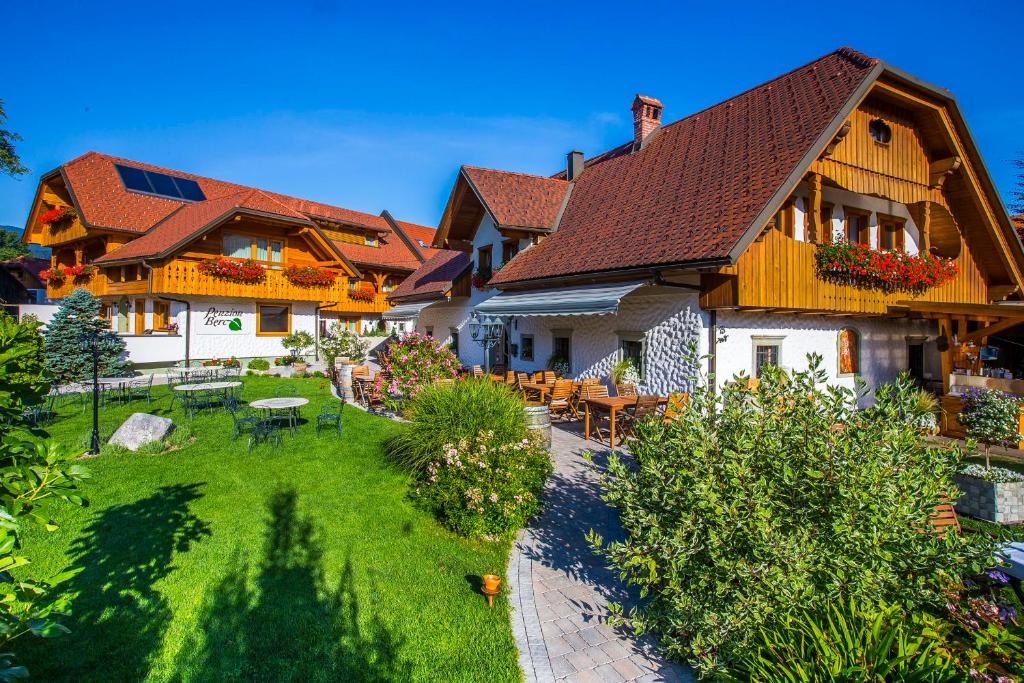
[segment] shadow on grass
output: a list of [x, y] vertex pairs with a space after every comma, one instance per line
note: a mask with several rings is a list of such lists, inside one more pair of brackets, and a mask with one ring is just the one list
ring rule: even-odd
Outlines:
[[[33, 678], [40, 680], [141, 680], [147, 675], [151, 658], [159, 651], [171, 614], [165, 599], [154, 585], [174, 570], [175, 554], [188, 551], [192, 544], [210, 533], [207, 525], [189, 510], [190, 503], [202, 497], [201, 484], [163, 486], [150, 496], [131, 503], [111, 507], [100, 512], [73, 543], [71, 550], [73, 565], [82, 569], [66, 586], [68, 590], [79, 594], [73, 603], [73, 617], [66, 622], [73, 634], [59, 640], [63, 661], [58, 672], [45, 672], [33, 666]], [[47, 641], [40, 644], [40, 653], [31, 655], [43, 668], [54, 659], [45, 650], [56, 645]]]
[[206, 597], [199, 623], [191, 638], [184, 644], [176, 668], [178, 681], [264, 680], [269, 681], [400, 681], [410, 679], [410, 668], [399, 656], [402, 639], [391, 633], [377, 615], [360, 618], [360, 603], [356, 594], [351, 559], [347, 560], [338, 584], [333, 590], [327, 585], [322, 564], [322, 550], [312, 521], [297, 512], [297, 495], [292, 489], [282, 489], [273, 494], [268, 504], [269, 518], [263, 557], [253, 584], [249, 583], [250, 565], [240, 550], [227, 562], [224, 577]]

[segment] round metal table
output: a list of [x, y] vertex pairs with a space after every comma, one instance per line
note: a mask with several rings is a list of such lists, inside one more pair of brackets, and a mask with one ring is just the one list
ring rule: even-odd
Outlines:
[[297, 423], [298, 414], [297, 409], [308, 404], [310, 400], [300, 397], [276, 397], [278, 398], [262, 399], [250, 402], [249, 406], [254, 409], [267, 411], [272, 419], [274, 411], [281, 410], [288, 411], [285, 416], [288, 419], [289, 427], [293, 432]]
[[215, 382], [208, 382], [185, 384], [176, 385], [173, 390], [186, 392], [210, 390], [210, 391], [219, 390], [228, 390], [242, 385], [241, 381], [219, 381]]

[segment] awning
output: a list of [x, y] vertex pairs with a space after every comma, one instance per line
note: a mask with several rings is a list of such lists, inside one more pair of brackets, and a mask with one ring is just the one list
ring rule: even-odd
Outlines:
[[638, 288], [650, 284], [647, 280], [622, 283], [603, 284], [525, 291], [510, 291], [502, 292], [476, 306], [475, 311], [482, 315], [501, 316], [553, 316], [576, 315], [603, 315], [616, 313], [621, 299]]
[[422, 310], [434, 304], [440, 303], [445, 300], [429, 300], [399, 304], [384, 312], [382, 316], [384, 320], [407, 320], [417, 318]]

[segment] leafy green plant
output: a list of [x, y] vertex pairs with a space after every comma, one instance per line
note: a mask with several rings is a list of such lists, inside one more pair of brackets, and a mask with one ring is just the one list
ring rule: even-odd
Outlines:
[[539, 508], [539, 496], [545, 481], [552, 471], [550, 457], [545, 449], [526, 438], [519, 441], [503, 441], [490, 429], [472, 437], [444, 444], [440, 456], [417, 475], [412, 494], [414, 499], [435, 512], [443, 523], [454, 531], [468, 537], [508, 537], [515, 534]]
[[1019, 424], [1020, 398], [1009, 394], [992, 390], [971, 390], [962, 396], [963, 407], [958, 419], [966, 428], [968, 437], [981, 442], [985, 447], [986, 468], [990, 467], [990, 449], [992, 445], [1005, 446], [1014, 446], [1020, 441]]
[[[55, 500], [83, 505], [76, 488], [88, 475], [87, 469], [72, 461], [72, 453], [48, 439], [46, 433], [27, 426], [23, 416], [25, 407], [41, 403], [50, 387], [39, 322], [18, 323], [9, 315], [0, 315], [0, 578], [0, 639], [0, 651], [5, 651], [12, 641], [28, 633], [45, 638], [54, 637], [68, 630], [57, 620], [68, 613], [70, 596], [56, 594], [56, 588], [75, 573], [66, 571], [44, 580], [28, 580], [16, 574], [31, 561], [21, 550], [22, 524], [28, 521], [54, 532], [58, 527], [47, 513]], [[12, 654], [6, 652], [0, 656], [0, 681], [27, 676], [26, 668], [14, 665]]]
[[254, 371], [265, 371], [269, 370], [270, 366], [269, 361], [263, 358], [254, 358], [247, 363], [247, 368]]
[[959, 677], [953, 663], [936, 641], [925, 634], [922, 627], [896, 606], [861, 606], [845, 601], [823, 607], [820, 612], [800, 611], [795, 616], [783, 618], [775, 627], [760, 630], [751, 652], [742, 657], [723, 680], [759, 683], [801, 683], [805, 681], [885, 681], [904, 683], [951, 681]]
[[130, 374], [131, 365], [126, 358], [124, 340], [111, 331], [109, 321], [99, 318], [101, 301], [84, 289], [78, 289], [62, 299], [58, 310], [45, 328], [45, 351], [48, 370], [59, 384], [83, 380], [92, 377], [92, 353], [82, 348], [81, 338], [84, 333], [94, 332], [100, 335], [99, 376], [125, 376]]
[[[415, 397], [421, 388], [440, 378], [455, 378], [458, 373], [459, 361], [451, 349], [431, 337], [413, 332], [396, 342], [391, 343], [386, 353], [377, 354], [382, 373], [376, 378], [372, 391], [373, 398], [388, 399], [399, 404]], [[387, 383], [383, 382], [386, 375], [392, 379]]]
[[282, 347], [289, 351], [291, 357], [297, 359], [302, 359], [315, 344], [312, 334], [304, 330], [298, 330], [282, 338], [281, 343]]
[[333, 368], [338, 357], [346, 357], [355, 362], [362, 362], [367, 357], [368, 343], [353, 332], [346, 329], [343, 324], [336, 322], [330, 326], [327, 334], [320, 338], [320, 352], [329, 368]]
[[686, 410], [670, 424], [649, 420], [637, 426], [631, 448], [635, 465], [612, 455], [602, 479], [605, 500], [618, 508], [627, 538], [606, 544], [593, 533], [590, 542], [649, 599], [628, 616], [639, 631], [655, 629], [668, 655], [687, 659], [704, 673], [716, 672], [755, 651], [758, 631], [777, 627], [798, 608], [819, 611], [837, 601], [898, 604], [908, 610], [944, 602], [936, 580], [979, 570], [992, 559], [994, 544], [988, 537], [927, 533], [936, 505], [959, 495], [952, 477], [962, 456], [957, 448], [931, 448], [904, 418], [917, 391], [907, 376], [877, 390], [873, 407], [858, 411], [855, 391], [828, 384], [819, 356], [811, 356], [808, 370], [789, 375], [774, 367], [765, 370], [755, 390], [742, 381], [724, 385], [717, 394], [697, 381]]
[[433, 384], [425, 386], [407, 406], [404, 416], [410, 421], [409, 428], [390, 441], [388, 447], [390, 457], [402, 466], [419, 472], [444, 452], [445, 445], [475, 438], [480, 432], [491, 431], [498, 444], [519, 442], [527, 436], [525, 415], [521, 399], [504, 384], [485, 380], [465, 379], [447, 385]]

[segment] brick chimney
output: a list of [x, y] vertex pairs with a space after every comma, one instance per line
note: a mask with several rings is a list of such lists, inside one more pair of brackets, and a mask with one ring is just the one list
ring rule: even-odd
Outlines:
[[661, 102], [654, 98], [637, 94], [632, 104], [631, 109], [633, 113], [634, 127], [634, 149], [640, 149], [645, 138], [661, 125], [661, 117], [663, 106]]

